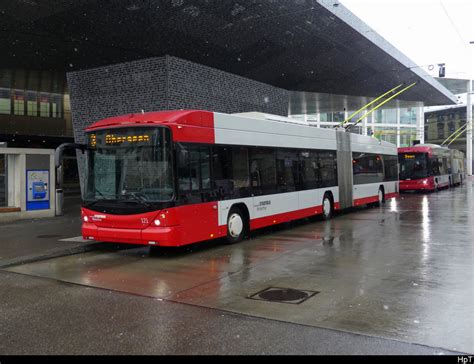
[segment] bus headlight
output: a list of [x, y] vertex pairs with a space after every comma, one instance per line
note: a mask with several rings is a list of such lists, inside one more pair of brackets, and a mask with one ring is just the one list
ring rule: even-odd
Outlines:
[[84, 222], [88, 222], [89, 220], [87, 216], [84, 216], [83, 219]]
[[154, 222], [156, 226], [160, 226], [161, 224], [160, 220], [156, 219]]

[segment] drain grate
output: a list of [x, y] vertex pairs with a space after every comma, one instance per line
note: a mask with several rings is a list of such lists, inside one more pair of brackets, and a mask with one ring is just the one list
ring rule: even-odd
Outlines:
[[319, 293], [321, 292], [317, 291], [299, 290], [289, 288], [269, 287], [252, 295], [247, 297], [247, 298], [256, 300], [274, 302], [294, 304], [300, 304]]
[[62, 237], [62, 235], [53, 234], [47, 235], [48, 234], [44, 235], [39, 235], [35, 237], [40, 238], [44, 238], [46, 239], [51, 238], [55, 238]]

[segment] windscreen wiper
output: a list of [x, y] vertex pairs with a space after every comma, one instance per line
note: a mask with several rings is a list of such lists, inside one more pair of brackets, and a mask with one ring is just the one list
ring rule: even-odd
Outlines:
[[97, 195], [98, 193], [99, 195], [104, 198], [96, 199], [95, 200], [90, 202], [86, 202], [87, 206], [91, 206], [96, 204], [97, 203], [102, 201], [109, 200], [106, 195], [103, 194], [103, 193], [96, 189], [95, 191]]
[[133, 199], [146, 207], [150, 207], [151, 206], [147, 201], [147, 200], [144, 196], [144, 195], [139, 192], [132, 192], [122, 195], [125, 196], [129, 196], [133, 198]]

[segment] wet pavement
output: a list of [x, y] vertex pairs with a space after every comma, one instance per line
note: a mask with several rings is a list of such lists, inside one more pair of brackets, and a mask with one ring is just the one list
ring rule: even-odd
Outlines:
[[63, 250], [73, 249], [90, 243], [75, 239], [72, 241], [62, 241], [74, 237], [79, 237], [81, 233], [80, 197], [65, 198], [64, 215], [59, 217], [23, 220], [5, 223], [0, 223], [0, 267], [36, 257], [44, 256], [54, 252], [59, 252]]
[[[291, 227], [259, 231], [251, 239], [235, 245], [224, 245], [220, 242], [209, 242], [184, 249], [159, 249], [150, 255], [149, 248], [118, 249], [114, 248], [41, 261], [9, 268], [0, 273], [32, 280], [24, 275], [39, 277], [117, 292], [138, 296], [150, 301], [170, 304], [183, 303], [194, 308], [236, 314], [240, 317], [258, 320], [265, 319], [294, 327], [336, 330], [341, 333], [366, 335], [371, 341], [388, 339], [392, 343], [414, 343], [433, 348], [432, 353], [449, 350], [474, 354], [474, 217], [473, 184], [471, 180], [462, 187], [431, 194], [406, 194], [380, 208], [362, 209], [340, 215], [329, 221], [300, 222]], [[298, 300], [283, 302], [266, 301], [258, 293], [270, 287], [305, 291], [310, 296], [299, 304]], [[400, 353], [389, 349], [385, 353]], [[336, 347], [329, 352], [337, 353]], [[135, 325], [148, 325], [144, 322]]]

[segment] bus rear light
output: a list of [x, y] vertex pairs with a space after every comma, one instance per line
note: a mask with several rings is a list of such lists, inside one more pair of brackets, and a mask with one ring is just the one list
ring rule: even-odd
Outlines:
[[157, 218], [154, 222], [156, 226], [160, 226], [161, 225], [161, 221], [158, 219]]

